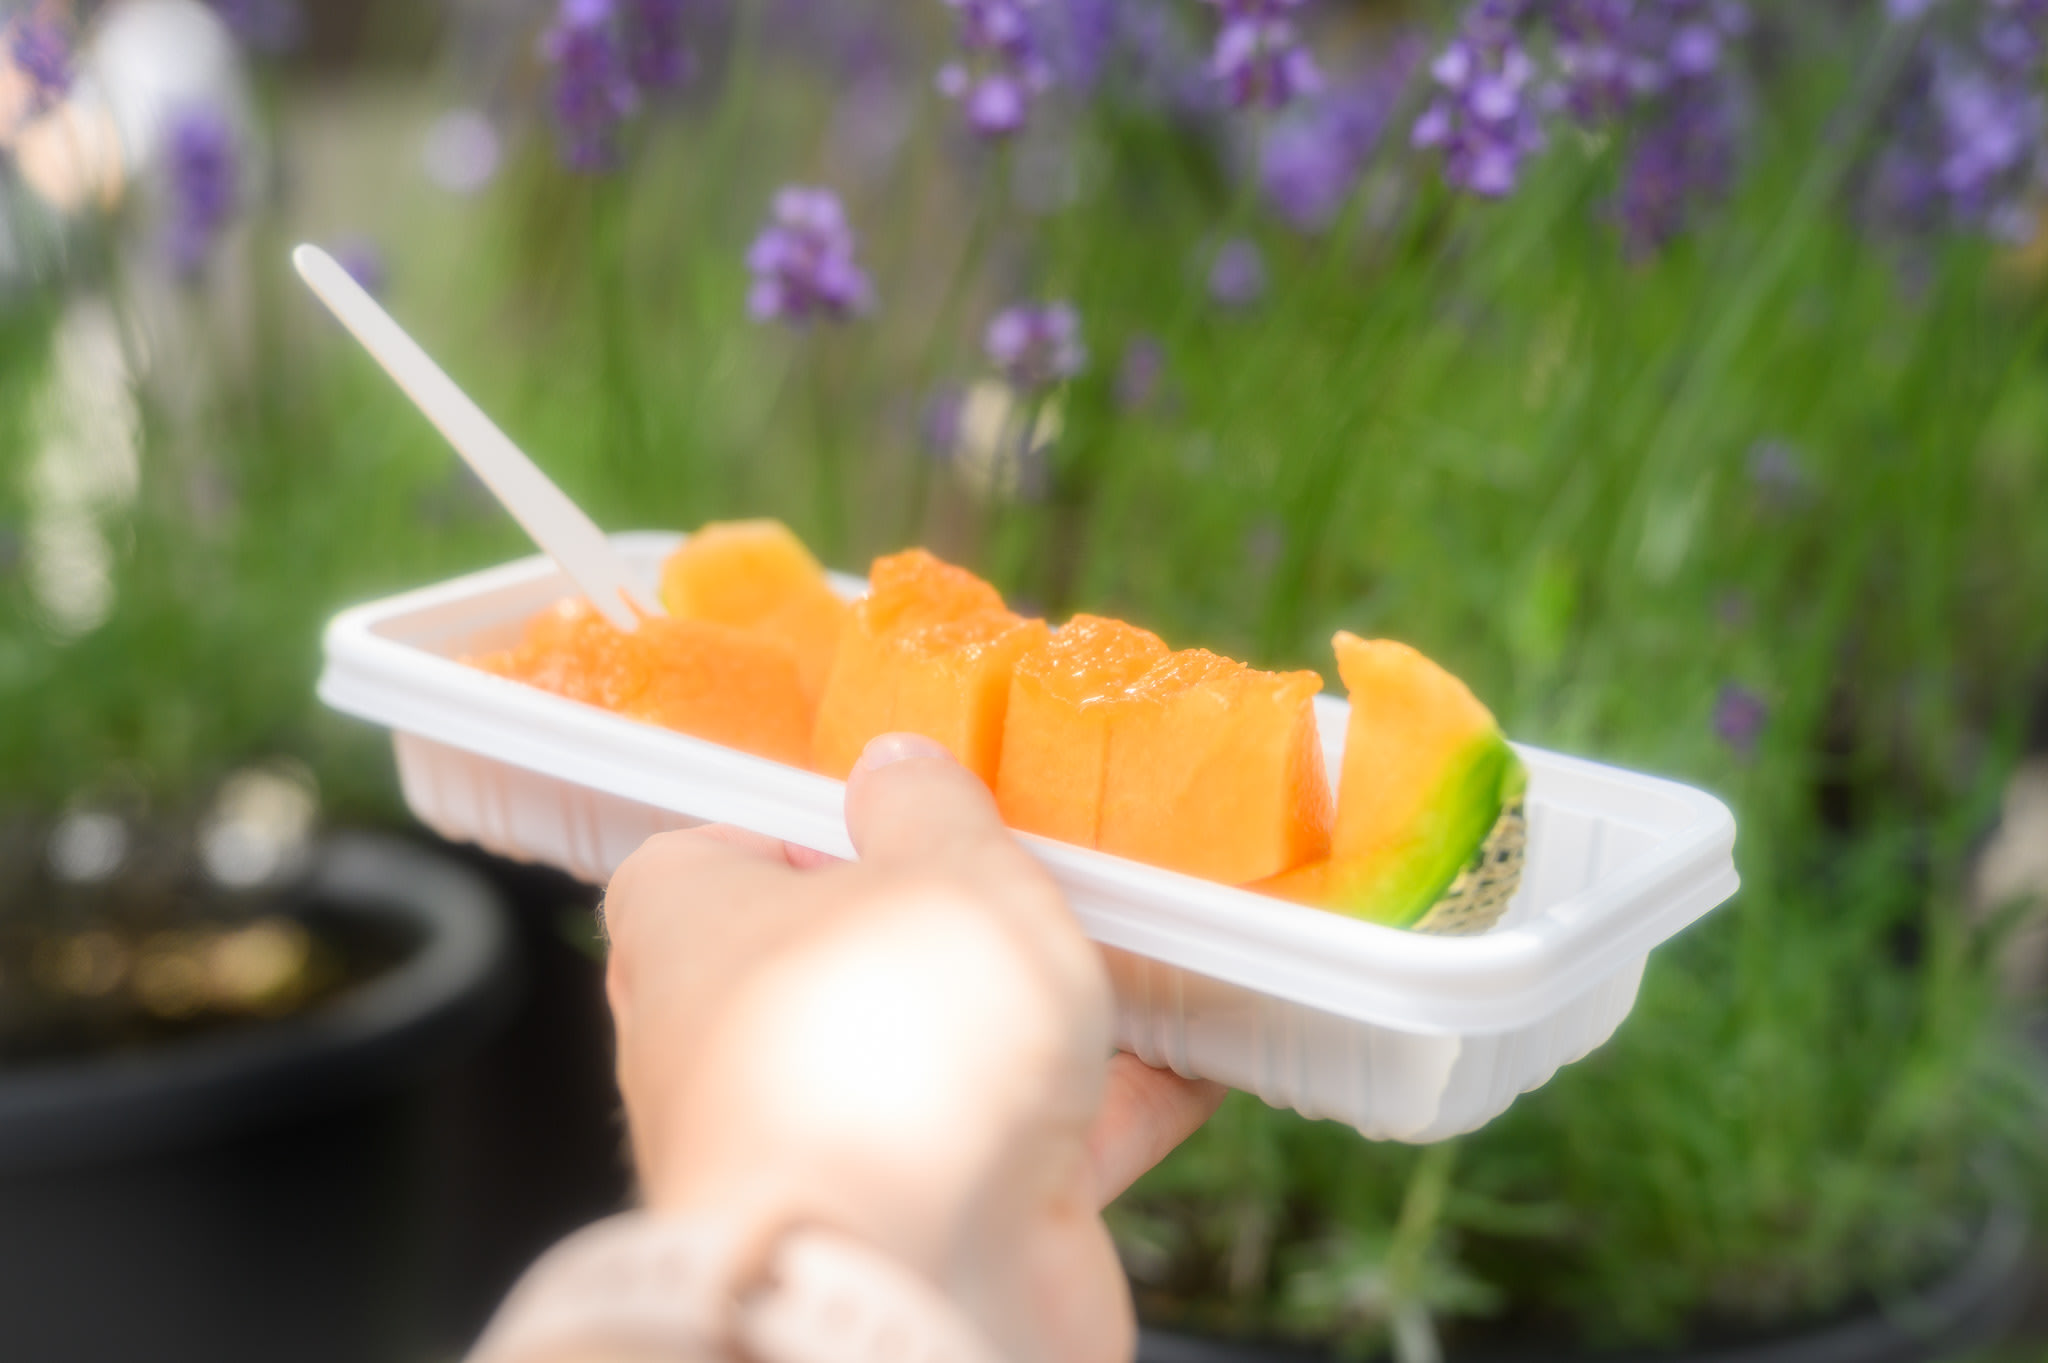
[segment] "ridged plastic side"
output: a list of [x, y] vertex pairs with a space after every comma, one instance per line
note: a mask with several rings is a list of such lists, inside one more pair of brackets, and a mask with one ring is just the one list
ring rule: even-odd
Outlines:
[[[1426, 1143], [1475, 1129], [1609, 1037], [1631, 1009], [1645, 962], [1640, 958], [1552, 1014], [1506, 1033], [1456, 1036], [1418, 1034], [1357, 1021], [1118, 950], [1106, 949], [1116, 1004], [1116, 1042], [1148, 1063], [1252, 1092], [1268, 1104], [1346, 1123], [1372, 1138]], [[647, 837], [696, 822], [673, 813], [409, 734], [396, 733], [394, 745], [403, 794], [418, 818], [446, 838], [474, 843], [503, 856], [552, 865], [599, 884]], [[1562, 898], [1597, 879], [1617, 856], [1598, 822], [1551, 813], [1558, 834], [1544, 843], [1544, 892]]]

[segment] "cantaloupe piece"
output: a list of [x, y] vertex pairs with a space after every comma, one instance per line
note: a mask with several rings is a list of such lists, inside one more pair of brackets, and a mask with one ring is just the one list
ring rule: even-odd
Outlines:
[[1097, 845], [1107, 765], [1110, 721], [1126, 690], [1170, 651], [1158, 636], [1122, 621], [1080, 614], [1052, 634], [1048, 642], [1019, 658], [1011, 681], [996, 791], [1001, 814], [1011, 827], [1090, 847]]
[[796, 656], [787, 643], [759, 634], [702, 620], [647, 619], [631, 635], [618, 630], [581, 598], [561, 602], [533, 616], [516, 648], [468, 660], [476, 666], [564, 696], [765, 757], [802, 767], [808, 759], [811, 710], [802, 690]]
[[1111, 715], [1098, 841], [1099, 849], [1233, 885], [1260, 880], [1327, 855], [1333, 809], [1311, 702], [1322, 682], [1313, 672], [1263, 673], [1204, 650], [1189, 650], [1165, 657], [1125, 691]]
[[645, 674], [625, 635], [605, 620], [585, 598], [569, 598], [545, 608], [527, 621], [518, 644], [508, 651], [465, 660], [471, 664], [578, 701], [618, 711], [635, 699], [645, 684]]
[[1043, 642], [1047, 631], [1042, 621], [1025, 620], [1002, 608], [999, 594], [984, 581], [919, 549], [877, 559], [871, 570], [869, 595], [853, 603], [818, 710], [812, 745], [813, 767], [826, 775], [845, 778], [870, 739], [894, 731], [921, 733], [938, 741], [993, 788], [996, 783], [1011, 673], [1019, 656]]
[[645, 683], [636, 698], [622, 709], [627, 715], [747, 752], [800, 767], [806, 765], [810, 748], [811, 706], [803, 690], [797, 655], [789, 644], [777, 638], [705, 620], [675, 619], [645, 619], [630, 641], [644, 671]]
[[823, 569], [800, 540], [779, 521], [761, 519], [707, 524], [690, 536], [663, 564], [660, 588], [661, 602], [673, 618], [704, 620], [755, 632], [786, 642], [795, 653], [805, 694], [813, 707], [824, 689], [848, 606], [831, 588]]
[[1480, 931], [1497, 920], [1519, 882], [1526, 828], [1522, 807], [1527, 775], [1491, 713], [1460, 680], [1405, 644], [1338, 633], [1333, 644], [1351, 706], [1330, 858], [1254, 888], [1300, 902], [1395, 926], [1450, 933]]

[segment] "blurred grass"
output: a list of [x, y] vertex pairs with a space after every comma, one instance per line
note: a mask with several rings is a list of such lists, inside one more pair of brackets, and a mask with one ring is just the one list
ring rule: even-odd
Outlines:
[[[393, 311], [601, 522], [620, 529], [779, 514], [847, 568], [914, 538], [969, 562], [1042, 611], [1105, 610], [1266, 665], [1325, 668], [1335, 627], [1411, 640], [1469, 679], [1517, 738], [1703, 783], [1737, 809], [1742, 896], [1652, 960], [1637, 1010], [1615, 1041], [1444, 1154], [1381, 1146], [1238, 1099], [1118, 1211], [1143, 1302], [1223, 1330], [1337, 1333], [1360, 1343], [1475, 1313], [1602, 1342], [1668, 1341], [1707, 1321], [1738, 1327], [1809, 1317], [1909, 1284], [1964, 1243], [1995, 1188], [2041, 1191], [2039, 1085], [2009, 1043], [1991, 979], [1998, 938], [1963, 911], [1968, 855], [1990, 821], [2048, 660], [2048, 399], [2041, 278], [1977, 242], [1885, 243], [1845, 211], [1843, 179], [1876, 49], [1849, 47], [1770, 88], [1737, 199], [1655, 261], [1627, 262], [1603, 219], [1617, 148], [1568, 140], [1509, 205], [1455, 202], [1388, 152], [1352, 230], [1301, 238], [1239, 204], [1225, 141], [1108, 94], [1086, 112], [1056, 109], [1006, 158], [975, 154], [924, 79], [900, 82], [906, 141], [892, 155], [854, 156], [845, 91], [756, 37], [684, 109], [641, 125], [625, 175], [593, 181], [560, 172], [538, 127], [479, 199], [435, 195], [402, 156], [444, 95], [429, 86], [285, 88], [280, 143], [294, 192], [248, 227], [245, 290], [189, 295], [156, 320], [156, 346], [215, 357], [196, 385], [145, 391], [143, 493], [116, 525], [116, 608], [82, 638], [52, 635], [12, 565], [0, 590], [0, 802], [43, 808], [139, 789], [163, 805], [193, 800], [233, 764], [283, 751], [311, 760], [335, 818], [399, 818], [383, 738], [314, 704], [318, 627], [340, 605], [526, 552], [424, 423], [285, 274], [288, 242], [368, 231], [391, 253]], [[987, 501], [921, 447], [921, 414], [940, 390], [988, 377], [977, 336], [992, 308], [1021, 296], [1073, 298], [1094, 362], [1059, 399], [1063, 426], [1042, 500]], [[826, 182], [845, 194], [883, 304], [873, 321], [800, 335], [745, 323], [742, 252], [779, 183]], [[56, 287], [0, 317], [0, 446], [20, 469], [36, 442], [33, 401], [57, 310], [112, 279]], [[1234, 214], [1265, 253], [1270, 292], [1248, 312], [1217, 310], [1200, 293], [1210, 253]], [[1753, 752], [1715, 735], [1716, 696], [1739, 684], [1769, 707]], [[1148, 403], [1120, 399], [1119, 366], [1141, 339], [1160, 346], [1165, 370]], [[27, 523], [22, 478], [0, 482], [0, 525]], [[843, 473], [844, 505], [819, 494], [824, 450]]]

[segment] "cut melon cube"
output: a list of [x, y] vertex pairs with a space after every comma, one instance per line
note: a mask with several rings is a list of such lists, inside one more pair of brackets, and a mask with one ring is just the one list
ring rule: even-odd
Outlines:
[[1123, 692], [1170, 652], [1159, 636], [1117, 620], [1079, 614], [1052, 635], [1045, 645], [1019, 658], [1011, 683], [996, 791], [1001, 814], [1012, 827], [1089, 847], [1097, 846], [1108, 754], [1110, 719]]
[[996, 782], [1011, 673], [1019, 656], [1043, 642], [1047, 631], [1042, 621], [1027, 621], [1002, 608], [1000, 597], [987, 583], [918, 549], [875, 560], [870, 595], [853, 604], [819, 708], [813, 736], [813, 767], [827, 775], [845, 778], [869, 740], [885, 732], [917, 732], [939, 741], [993, 788]]
[[876, 558], [871, 565], [868, 595], [854, 605], [872, 634], [883, 634], [913, 625], [935, 623], [985, 611], [1003, 612], [1005, 604], [994, 587], [967, 570], [942, 561], [923, 549], [915, 548]]
[[1125, 691], [1112, 710], [1098, 844], [1102, 850], [1235, 885], [1261, 880], [1328, 854], [1332, 817], [1331, 798], [1312, 706], [1322, 681], [1313, 672], [1275, 673], [1257, 671], [1203, 650], [1188, 650], [1164, 658]]
[[705, 620], [647, 619], [629, 639], [647, 678], [640, 692], [623, 710], [627, 715], [746, 752], [801, 767], [807, 764], [812, 710], [802, 687], [797, 656], [787, 642]]
[[807, 700], [814, 707], [830, 670], [848, 606], [832, 589], [820, 565], [799, 539], [779, 521], [765, 519], [707, 524], [687, 539], [663, 564], [660, 592], [662, 603], [673, 618], [709, 621], [761, 634], [786, 644], [794, 651]]
[[516, 648], [468, 659], [471, 665], [575, 700], [801, 767], [809, 755], [810, 708], [802, 692], [795, 654], [785, 642], [705, 621], [647, 619], [632, 635], [617, 630], [583, 598], [559, 602], [531, 618]]
[[901, 632], [890, 639], [898, 668], [891, 730], [923, 734], [939, 741], [992, 789], [998, 784], [1002, 739], [1013, 670], [1019, 657], [1043, 644], [1048, 632], [1044, 621], [1023, 619], [1007, 611], [989, 611]]
[[519, 644], [512, 650], [469, 661], [488, 670], [584, 703], [617, 710], [634, 700], [647, 680], [626, 636], [609, 623], [585, 598], [564, 599], [537, 613], [526, 624]]

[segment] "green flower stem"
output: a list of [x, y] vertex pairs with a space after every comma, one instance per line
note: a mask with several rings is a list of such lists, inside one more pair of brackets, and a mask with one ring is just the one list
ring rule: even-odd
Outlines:
[[[997, 232], [998, 220], [1011, 198], [1013, 157], [1008, 141], [997, 144], [989, 169], [991, 184], [987, 191], [974, 197], [966, 240], [948, 275], [914, 369], [914, 393], [921, 401], [934, 391], [945, 360], [975, 355], [971, 341], [963, 347], [959, 336], [960, 312], [978, 279]], [[914, 445], [898, 542], [911, 543], [921, 538], [930, 509], [933, 456]]]
[[813, 492], [817, 550], [822, 561], [836, 566], [847, 561], [844, 556], [850, 549], [848, 496], [841, 464], [841, 417], [830, 339], [821, 328], [804, 337], [804, 352], [799, 361], [806, 371], [813, 465]]
[[603, 176], [592, 183], [590, 199], [594, 318], [604, 406], [599, 429], [604, 431], [601, 464], [609, 470], [614, 485], [632, 497], [644, 493], [647, 474], [647, 418], [636, 324], [639, 316], [632, 295], [633, 266], [629, 256], [630, 187], [622, 176]]

